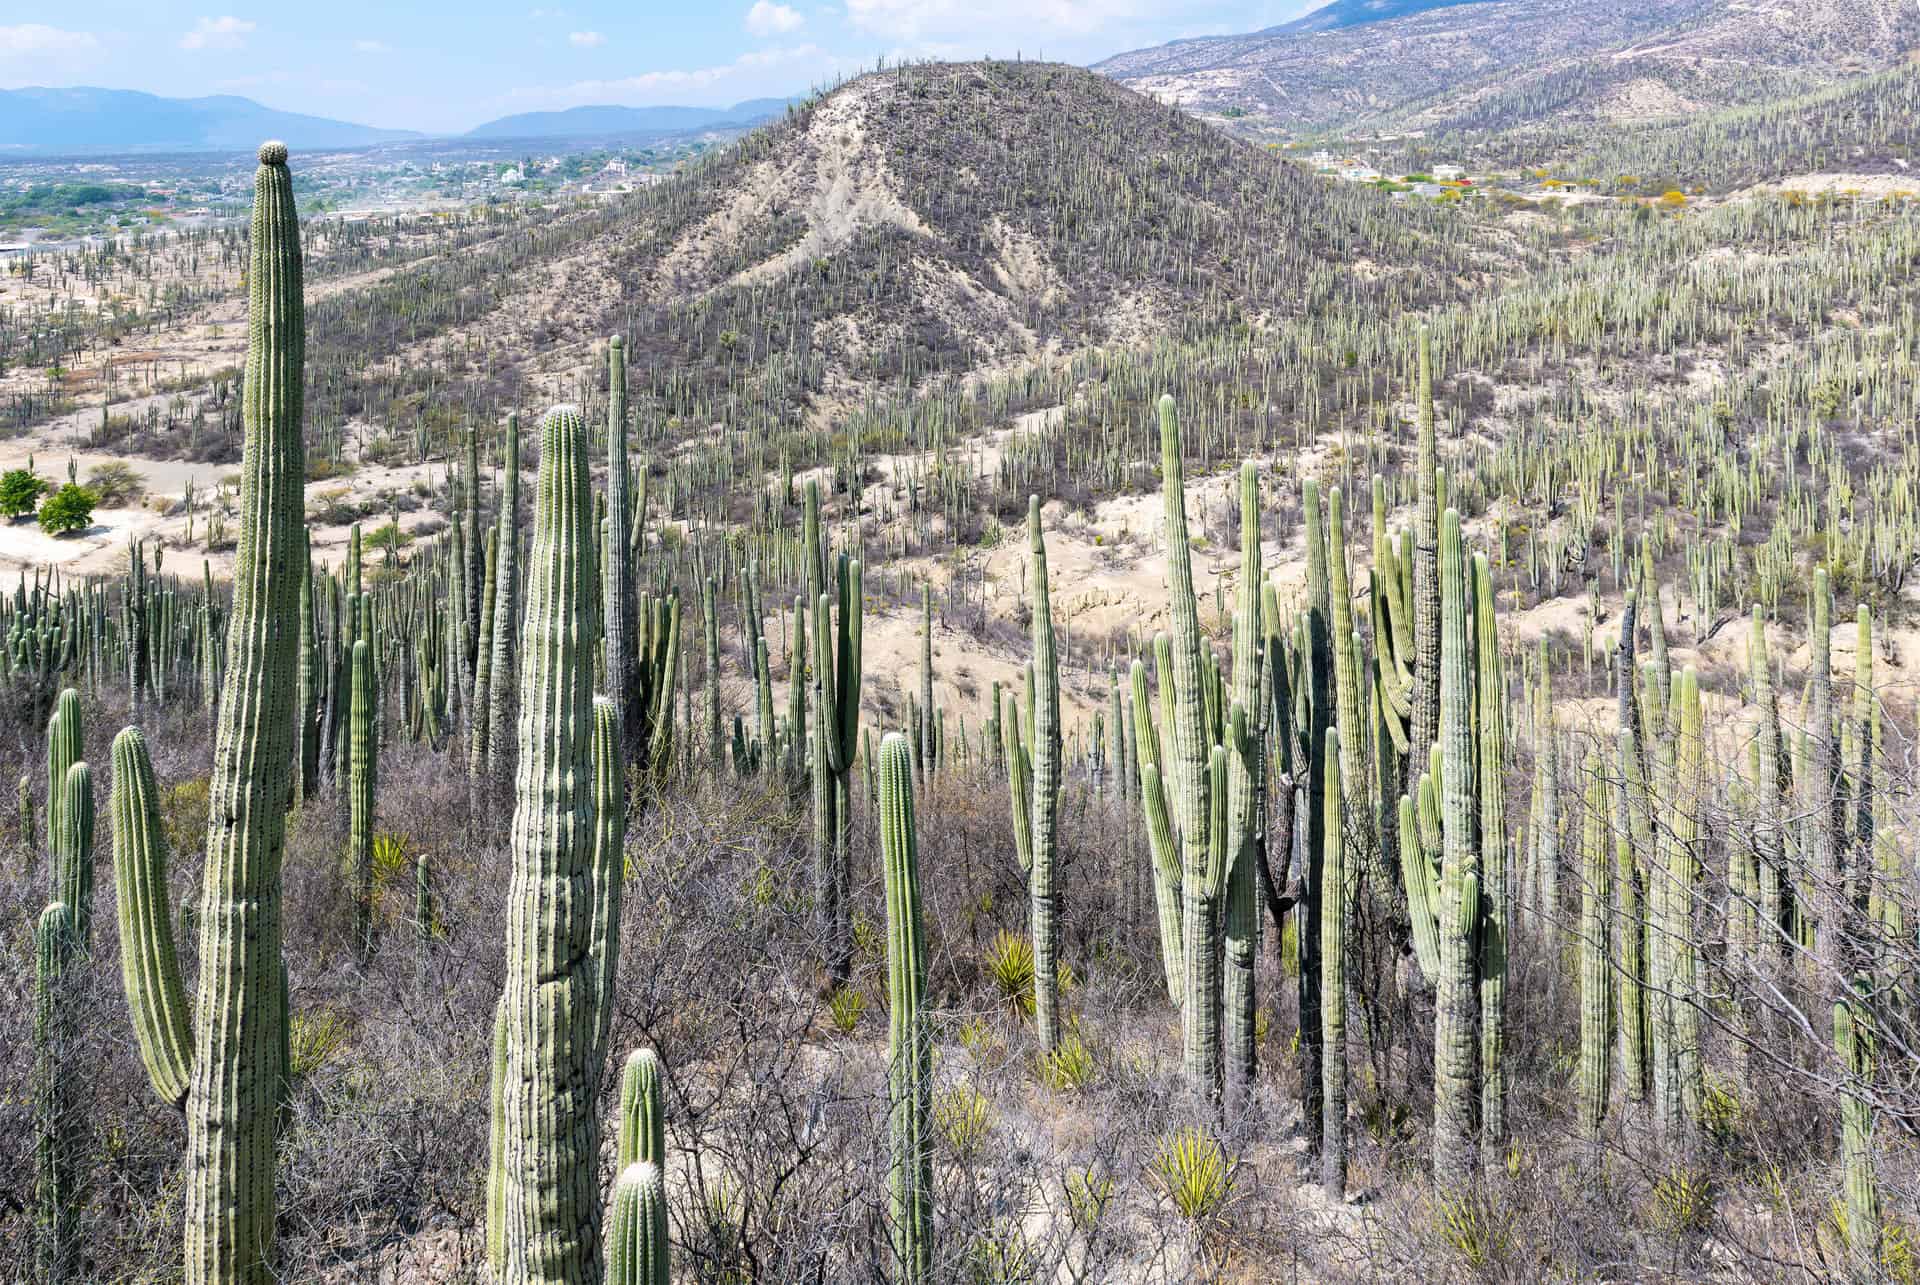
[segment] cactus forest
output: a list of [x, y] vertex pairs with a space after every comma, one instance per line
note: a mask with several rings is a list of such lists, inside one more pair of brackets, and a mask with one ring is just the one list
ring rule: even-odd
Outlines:
[[[91, 454], [221, 464], [226, 475], [93, 562], [26, 565], [0, 599], [0, 774], [17, 798], [0, 839], [0, 1280], [50, 1282], [498, 1282], [504, 1285], [1468, 1281], [1920, 1282], [1920, 598], [1920, 205], [1786, 197], [1450, 210], [1335, 182], [1087, 73], [1048, 63], [891, 67], [845, 83], [615, 204], [473, 214], [424, 236], [302, 219], [299, 149], [259, 146], [249, 228], [67, 256], [57, 273], [122, 282], [170, 255], [182, 311], [233, 300], [235, 364], [76, 418]], [[1845, 103], [1908, 91], [1905, 71], [1831, 90], [1791, 121], [1750, 110], [1650, 139], [1585, 141], [1656, 168], [1727, 151], [1744, 175], [1776, 133], [1846, 130]], [[61, 332], [80, 354], [168, 320], [152, 310]], [[852, 184], [867, 222], [834, 231], [797, 204]], [[49, 411], [8, 400], [8, 433]]]

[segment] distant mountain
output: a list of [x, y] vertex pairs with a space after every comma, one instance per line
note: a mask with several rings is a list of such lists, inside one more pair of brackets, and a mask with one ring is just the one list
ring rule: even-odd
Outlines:
[[1269, 29], [1261, 34], [1294, 34], [1335, 30], [1404, 17], [1436, 9], [1483, 2], [1487, 0], [1335, 0], [1325, 6], [1302, 17]]
[[687, 131], [724, 126], [748, 126], [780, 115], [797, 99], [760, 99], [739, 103], [730, 108], [585, 106], [565, 110], [517, 114], [487, 122], [467, 132], [467, 138], [576, 138]]
[[1920, 41], [1920, 8], [1911, 0], [1434, 0], [1339, 0], [1291, 24], [1247, 35], [1200, 38], [1119, 55], [1094, 67], [1139, 91], [1204, 111], [1227, 112], [1253, 125], [1295, 129], [1348, 128], [1433, 131], [1665, 119], [1802, 94], [1892, 66]]
[[53, 88], [0, 89], [0, 155], [154, 151], [249, 151], [265, 139], [278, 138], [294, 149], [351, 147], [422, 137], [414, 132], [382, 129], [272, 109], [235, 95], [176, 100], [135, 91], [87, 87]]

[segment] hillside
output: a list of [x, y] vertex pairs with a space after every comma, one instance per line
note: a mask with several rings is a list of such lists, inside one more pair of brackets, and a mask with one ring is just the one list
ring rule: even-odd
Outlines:
[[1325, 6], [1299, 18], [1269, 29], [1267, 33], [1299, 33], [1335, 30], [1403, 17], [1436, 9], [1464, 4], [1482, 3], [1486, 0], [1335, 0]]
[[1624, 7], [1615, 0], [1493, 0], [1327, 30], [1275, 31], [1189, 42], [1120, 55], [1095, 68], [1139, 90], [1206, 110], [1240, 109], [1263, 125], [1293, 130], [1356, 127], [1424, 130], [1635, 122], [1763, 101], [1806, 92], [1890, 66], [1920, 39], [1920, 10], [1899, 0], [1653, 0]]
[[[868, 75], [804, 107], [668, 182], [528, 237], [519, 234], [326, 301], [316, 313], [308, 360], [338, 375], [313, 381], [308, 410], [322, 418], [491, 413], [527, 381], [568, 394], [600, 336], [628, 335], [638, 398], [662, 424], [746, 428], [774, 439], [869, 403], [924, 391], [935, 383], [1152, 338], [1236, 333], [1300, 312], [1358, 307], [1394, 311], [1455, 295], [1480, 273], [1447, 211], [1391, 204], [1378, 193], [1331, 189], [1275, 157], [1082, 70], [1047, 64], [973, 63]], [[367, 352], [453, 355], [451, 371], [428, 362], [368, 362]]]
[[264, 137], [280, 138], [294, 148], [339, 148], [421, 137], [416, 132], [384, 129], [271, 109], [246, 98], [224, 95], [187, 99], [166, 98], [142, 92], [85, 87], [0, 89], [0, 154], [152, 151], [251, 151]]

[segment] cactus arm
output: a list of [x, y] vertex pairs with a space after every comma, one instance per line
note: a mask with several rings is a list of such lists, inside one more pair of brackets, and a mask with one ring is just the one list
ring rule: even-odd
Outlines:
[[118, 734], [113, 745], [113, 789], [111, 800], [117, 907], [124, 986], [143, 1062], [157, 1097], [178, 1109], [185, 1106], [190, 1081], [193, 1036], [175, 944], [167, 881], [168, 858], [150, 757], [140, 730], [130, 727]]
[[648, 1162], [664, 1168], [666, 1156], [664, 1124], [662, 1067], [657, 1056], [651, 1049], [641, 1048], [631, 1053], [623, 1066], [620, 1101], [620, 1119], [617, 1135], [616, 1164], [622, 1170], [637, 1162]]

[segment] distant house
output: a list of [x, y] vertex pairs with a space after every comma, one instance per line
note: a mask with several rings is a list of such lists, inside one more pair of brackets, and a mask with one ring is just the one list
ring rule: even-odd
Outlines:
[[1337, 161], [1333, 154], [1324, 150], [1320, 150], [1315, 152], [1311, 158], [1311, 163], [1317, 171], [1330, 171], [1336, 168]]
[[1433, 182], [1414, 183], [1413, 190], [1415, 194], [1424, 197], [1436, 197], [1446, 190], [1441, 184]]
[[1442, 164], [1432, 167], [1431, 174], [1436, 181], [1443, 182], [1459, 181], [1465, 177], [1464, 167], [1456, 164]]
[[1363, 164], [1350, 164], [1340, 172], [1340, 176], [1343, 181], [1356, 183], [1369, 183], [1378, 181], [1381, 177], [1380, 172], [1371, 166]]

